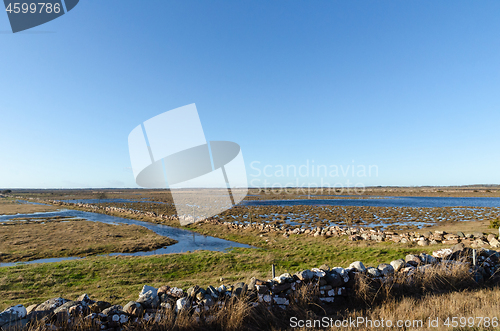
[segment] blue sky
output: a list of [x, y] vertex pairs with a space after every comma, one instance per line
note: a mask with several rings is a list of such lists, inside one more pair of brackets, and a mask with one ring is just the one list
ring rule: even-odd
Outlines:
[[[24, 32], [12, 34], [6, 13], [0, 13], [1, 62], [0, 67], [0, 188], [136, 187], [129, 159], [127, 138], [132, 129], [142, 122], [165, 111], [196, 102], [207, 140], [225, 140], [237, 142], [242, 148], [250, 184], [284, 184], [299, 180], [299, 184], [320, 182], [322, 176], [296, 176], [276, 173], [281, 166], [321, 165], [345, 169], [349, 166], [377, 166], [377, 175], [325, 177], [323, 182], [344, 184], [348, 181], [365, 185], [427, 185], [500, 184], [499, 122], [500, 118], [500, 1], [163, 1], [85, 0], [63, 17]], [[261, 172], [266, 165], [270, 178]]]

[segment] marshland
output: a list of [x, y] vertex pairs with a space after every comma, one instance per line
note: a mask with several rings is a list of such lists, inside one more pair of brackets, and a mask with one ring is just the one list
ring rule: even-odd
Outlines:
[[[404, 258], [409, 255], [428, 254], [454, 246], [455, 242], [444, 240], [421, 246], [417, 239], [404, 242], [388, 240], [354, 240], [343, 232], [335, 234], [333, 228], [390, 233], [403, 236], [410, 233], [413, 238], [437, 231], [451, 234], [462, 233], [467, 236], [458, 241], [475, 244], [473, 234], [498, 235], [500, 200], [498, 187], [475, 187], [468, 188], [378, 188], [363, 195], [340, 196], [315, 193], [285, 195], [253, 189], [242, 203], [208, 220], [181, 227], [175, 216], [175, 210], [168, 190], [15, 190], [0, 199], [0, 233], [2, 240], [0, 247], [0, 292], [0, 310], [20, 303], [26, 307], [58, 297], [74, 300], [84, 292], [93, 299], [122, 305], [135, 300], [143, 285], [177, 287], [186, 290], [195, 285], [204, 288], [243, 282], [247, 284], [253, 279], [272, 279], [271, 266], [278, 275], [324, 266], [348, 268], [353, 261], [362, 261], [365, 266], [375, 266]], [[429, 275], [415, 291], [376, 290], [358, 280], [355, 294], [338, 304], [316, 308], [317, 288], [302, 289], [300, 305], [290, 304], [289, 311], [284, 315], [274, 308], [247, 307], [243, 297], [232, 303], [234, 311], [217, 311], [220, 321], [208, 325], [192, 320], [193, 316], [171, 317], [143, 328], [187, 330], [191, 328], [252, 329], [252, 323], [271, 330], [288, 329], [291, 311], [301, 316], [346, 318], [356, 316], [403, 316], [409, 307], [417, 307], [420, 302], [455, 302], [454, 306], [442, 303], [433, 311], [418, 313], [424, 318], [454, 314], [457, 310], [470, 312], [494, 311], [500, 291], [497, 287], [496, 276], [477, 282], [467, 268], [447, 273]], [[185, 250], [172, 250], [179, 242], [186, 243]], [[175, 237], [175, 231], [186, 231], [182, 237]], [[476, 302], [465, 306], [465, 298]], [[382, 194], [383, 190], [391, 192], [391, 196]], [[267, 326], [262, 316], [270, 321]], [[233, 322], [224, 325], [231, 317]], [[464, 305], [462, 310], [456, 305]]]

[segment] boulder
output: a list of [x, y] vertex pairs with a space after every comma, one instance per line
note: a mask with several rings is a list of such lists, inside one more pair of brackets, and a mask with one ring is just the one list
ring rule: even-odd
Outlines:
[[276, 285], [271, 288], [271, 291], [276, 294], [287, 290], [291, 288], [292, 286], [292, 284], [290, 283], [286, 283], [282, 284]]
[[454, 253], [459, 251], [463, 251], [465, 247], [464, 244], [460, 243], [455, 245], [451, 248], [453, 254]]
[[59, 298], [53, 298], [46, 301], [36, 307], [35, 311], [52, 311], [54, 310], [68, 301], [70, 301], [69, 300], [58, 297]]
[[343, 283], [344, 283], [342, 278], [338, 273], [331, 271], [326, 274], [325, 279], [327, 283], [328, 284], [333, 287], [338, 287], [343, 285]]
[[144, 310], [143, 306], [139, 303], [134, 301], [130, 301], [123, 307], [123, 311], [128, 314], [135, 317], [140, 317], [143, 315], [144, 311]]
[[87, 306], [83, 306], [80, 301], [78, 305], [71, 306], [68, 310], [69, 315], [72, 316], [79, 316], [86, 315], [90, 312], [90, 308]]
[[422, 262], [426, 264], [433, 264], [437, 262], [436, 258], [432, 256], [425, 253], [421, 253], [419, 256]]
[[139, 295], [139, 299], [136, 301], [145, 307], [143, 308], [151, 308], [155, 309], [158, 308], [160, 302], [157, 293], [158, 290], [152, 286], [144, 285], [142, 290]]
[[219, 293], [214, 287], [210, 285], [210, 286], [207, 287], [207, 294], [211, 295], [213, 299], [218, 299], [219, 297]]
[[123, 307], [120, 305], [113, 305], [105, 309], [101, 312], [101, 314], [105, 315], [109, 315], [108, 316], [112, 314], [121, 313], [123, 312]]
[[214, 305], [214, 299], [208, 294], [206, 294], [204, 299], [200, 301], [202, 302], [201, 303], [206, 307], [210, 307]]
[[152, 286], [146, 285], [144, 285], [139, 295], [141, 295], [145, 294], [150, 291], [155, 293], [156, 295], [158, 291], [158, 289]]
[[238, 296], [246, 293], [247, 289], [247, 285], [243, 282], [239, 282], [234, 285], [234, 290], [233, 292]]
[[372, 267], [370, 267], [366, 269], [367, 274], [368, 274], [374, 277], [380, 277], [381, 275], [381, 273], [379, 269]]
[[30, 321], [30, 319], [28, 318], [22, 318], [24, 319], [19, 319], [15, 321], [13, 321], [2, 326], [1, 329], [3, 331], [11, 331], [26, 330]]
[[390, 275], [394, 273], [394, 269], [392, 265], [384, 263], [380, 264], [379, 264], [377, 268], [381, 273], [381, 274], [385, 276]]
[[419, 257], [415, 255], [411, 254], [407, 254], [405, 258], [405, 262], [411, 264], [415, 266], [421, 263], [421, 261]]
[[293, 277], [288, 273], [285, 273], [281, 275], [274, 278], [273, 280], [279, 283], [280, 284], [284, 284], [282, 283], [293, 281]]
[[485, 236], [484, 235], [482, 232], [474, 232], [473, 235], [475, 239], [484, 239]]
[[224, 295], [228, 290], [228, 288], [223, 284], [217, 288], [217, 291], [222, 295]]
[[417, 243], [419, 246], [427, 246], [429, 245], [429, 241], [425, 239], [421, 240], [418, 240]]
[[179, 288], [175, 287], [171, 287], [167, 292], [168, 295], [173, 297], [176, 298], [180, 298], [184, 297], [185, 294], [183, 290]]
[[26, 317], [27, 316], [27, 312], [26, 308], [22, 305], [17, 305], [8, 308], [4, 310], [4, 311], [0, 313], [0, 327], [22, 319]]
[[433, 235], [432, 232], [428, 231], [426, 233], [425, 231], [422, 235], [423, 237], [427, 239], [431, 237]]
[[471, 247], [476, 248], [486, 247], [490, 244], [481, 239], [476, 239], [471, 245]]
[[106, 319], [108, 323], [108, 327], [117, 328], [119, 328], [121, 324], [124, 324], [128, 322], [129, 318], [123, 311], [114, 310], [107, 313]]
[[[255, 289], [255, 287], [257, 280], [255, 277], [252, 277], [249, 282], [247, 290], [250, 291], [256, 290]], [[292, 278], [293, 279], [294, 279], [293, 275]], [[208, 287], [207, 290], [208, 292]]]
[[200, 288], [195, 297], [199, 301], [203, 300], [205, 297], [206, 291], [202, 288]]
[[318, 268], [313, 268], [312, 267], [311, 272], [313, 272], [315, 277], [320, 278], [325, 277], [326, 273], [326, 272]]
[[106, 309], [106, 308], [111, 307], [111, 304], [109, 302], [101, 301], [97, 301], [90, 306], [91, 311], [94, 313], [99, 313]]
[[33, 304], [31, 305], [26, 308], [27, 312], [28, 315], [38, 307], [38, 304]]
[[324, 271], [326, 272], [330, 271], [330, 267], [326, 264], [324, 264], [320, 266], [319, 269]]
[[192, 287], [188, 288], [186, 292], [189, 297], [194, 298], [200, 289], [201, 288], [197, 285], [193, 286], [190, 286]]
[[81, 305], [80, 301], [70, 301], [66, 302], [54, 310], [55, 315], [56, 314], [63, 311], [67, 312], [69, 315], [69, 310], [71, 307]]
[[307, 281], [313, 279], [314, 275], [314, 274], [311, 270], [307, 269], [302, 271], [301, 271], [296, 274], [299, 280], [303, 281]]
[[349, 267], [352, 268], [353, 268], [360, 272], [364, 272], [366, 271], [366, 267], [364, 265], [361, 261], [356, 261], [352, 263], [351, 263]]
[[343, 268], [339, 267], [334, 267], [336, 268], [332, 268], [331, 272], [335, 272], [336, 273], [340, 276], [344, 283], [347, 283], [349, 280], [349, 271]]
[[391, 261], [390, 265], [394, 268], [394, 271], [398, 271], [406, 266], [406, 264], [405, 260], [401, 259], [397, 259], [399, 260], [395, 260]]
[[500, 241], [498, 241], [494, 235], [490, 238], [491, 234], [489, 237], [488, 235], [488, 241], [491, 246], [495, 248], [496, 248], [500, 247]]
[[447, 234], [443, 237], [448, 241], [450, 241], [459, 239], [459, 236], [454, 234]]
[[166, 285], [159, 287], [157, 291], [157, 294], [160, 298], [162, 294], [167, 294], [167, 296], [170, 289], [170, 286]]
[[412, 266], [408, 266], [408, 267], [401, 268], [400, 271], [401, 272], [405, 274], [409, 274], [408, 275], [412, 273], [416, 268]]
[[180, 312], [184, 310], [189, 308], [190, 307], [190, 303], [187, 297], [182, 297], [184, 298], [181, 298], [176, 301], [176, 305], [175, 310], [176, 312]]
[[83, 306], [89, 306], [95, 302], [96, 301], [91, 300], [87, 294], [85, 293], [78, 297], [76, 301], [80, 301]]

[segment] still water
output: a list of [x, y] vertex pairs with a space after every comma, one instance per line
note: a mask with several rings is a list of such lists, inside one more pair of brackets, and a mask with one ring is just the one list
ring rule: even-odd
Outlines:
[[[91, 221], [117, 225], [124, 224], [132, 224], [141, 226], [151, 230], [159, 235], [168, 237], [177, 241], [176, 244], [152, 251], [145, 252], [125, 253], [112, 253], [107, 255], [112, 256], [120, 255], [123, 256], [139, 256], [163, 254], [178, 253], [199, 250], [222, 251], [234, 247], [238, 247], [251, 248], [251, 246], [217, 238], [208, 236], [204, 236], [190, 231], [167, 226], [117, 217], [96, 213], [74, 210], [59, 210], [61, 211], [28, 214], [6, 215], [0, 215], [0, 223], [10, 220], [14, 218], [22, 220], [23, 218], [27, 219], [40, 218], [41, 223], [46, 218], [60, 216], [83, 219]], [[64, 258], [59, 258], [36, 260], [22, 263], [35, 263], [56, 262], [60, 261], [78, 259], [77, 257], [66, 257]], [[0, 267], [11, 266], [17, 263], [0, 263]]]
[[470, 197], [463, 198], [447, 197], [378, 197], [374, 198], [340, 199], [308, 199], [286, 200], [262, 200], [242, 201], [239, 205], [246, 206], [290, 206], [301, 205], [324, 206], [368, 206], [391, 207], [407, 207], [424, 208], [447, 207], [500, 207], [500, 198], [496, 198], [486, 197], [482, 198]]

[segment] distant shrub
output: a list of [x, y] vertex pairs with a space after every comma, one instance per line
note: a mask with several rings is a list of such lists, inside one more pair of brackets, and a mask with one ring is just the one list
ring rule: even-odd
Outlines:
[[495, 229], [500, 227], [500, 220], [498, 219], [494, 220], [490, 220], [490, 224], [489, 228], [495, 228]]

